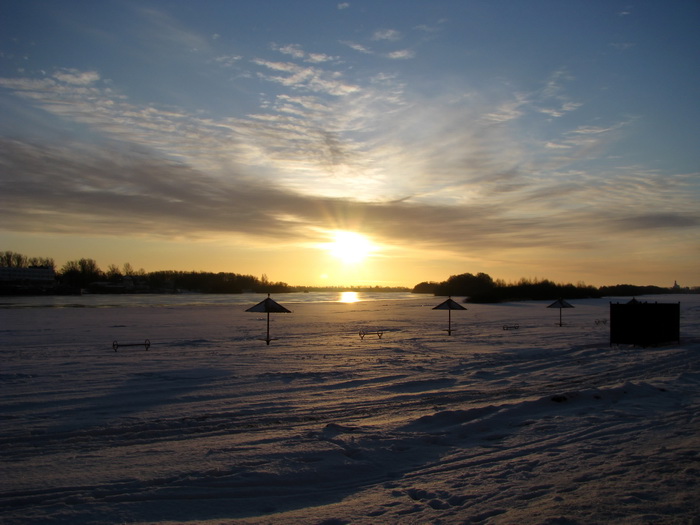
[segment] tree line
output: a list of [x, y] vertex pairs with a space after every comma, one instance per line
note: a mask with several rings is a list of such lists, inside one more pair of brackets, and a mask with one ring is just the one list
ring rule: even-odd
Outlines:
[[111, 263], [106, 270], [102, 270], [94, 259], [84, 258], [68, 261], [58, 270], [52, 258], [30, 258], [14, 251], [0, 252], [0, 267], [31, 268], [48, 268], [56, 272], [57, 286], [56, 293], [74, 293], [85, 290], [95, 293], [174, 293], [183, 291], [205, 293], [239, 293], [248, 292], [263, 293], [360, 291], [369, 292], [407, 292], [411, 290], [406, 287], [355, 286], [329, 286], [325, 287], [291, 286], [284, 282], [272, 281], [264, 274], [260, 277], [227, 272], [169, 271], [146, 272], [143, 268], [137, 270], [128, 262], [120, 266]]
[[609, 296], [625, 296], [679, 293], [700, 293], [699, 287], [682, 289], [677, 286], [667, 288], [649, 285], [643, 286], [624, 284], [596, 287], [581, 282], [577, 284], [559, 284], [546, 279], [539, 280], [523, 278], [514, 283], [507, 283], [501, 279], [495, 280], [486, 273], [473, 274], [467, 273], [453, 276], [442, 282], [421, 282], [411, 290], [415, 293], [428, 293], [440, 296], [455, 296], [466, 297], [466, 302], [479, 303], [490, 303], [517, 300], [555, 300], [561, 298], [573, 299], [592, 298], [597, 298]]
[[55, 270], [55, 263], [52, 258], [34, 257], [28, 257], [20, 253], [9, 251], [0, 252], [0, 267], [19, 268], [28, 268], [32, 267], [41, 268], [47, 268]]
[[291, 290], [290, 286], [282, 282], [271, 282], [265, 274], [260, 278], [250, 275], [222, 272], [217, 273], [209, 272], [163, 271], [147, 272], [142, 269], [136, 269], [128, 262], [120, 266], [111, 263], [106, 270], [102, 270], [94, 259], [86, 258], [68, 261], [58, 270], [52, 258], [30, 258], [16, 252], [6, 251], [0, 253], [0, 266], [14, 268], [49, 268], [56, 272], [57, 285], [65, 292], [71, 289], [77, 291], [85, 289], [93, 292], [112, 293], [127, 292], [172, 293], [180, 291], [189, 291], [205, 293], [241, 293], [246, 291], [278, 293]]
[[104, 272], [94, 259], [86, 258], [68, 261], [57, 271], [54, 259], [45, 257], [30, 257], [11, 251], [0, 252], [0, 267], [21, 268], [49, 268], [56, 272], [57, 283], [63, 291], [87, 289], [93, 292], [172, 293], [183, 291], [206, 293], [227, 293], [260, 292], [279, 293], [303, 291], [410, 291], [414, 293], [427, 293], [439, 296], [451, 296], [466, 297], [467, 301], [477, 303], [501, 302], [512, 300], [541, 300], [593, 298], [608, 296], [627, 296], [669, 293], [700, 293], [699, 287], [682, 289], [676, 286], [670, 288], [624, 284], [596, 287], [581, 282], [575, 285], [555, 283], [546, 279], [521, 279], [514, 283], [508, 283], [484, 273], [454, 275], [441, 282], [421, 282], [412, 289], [400, 287], [309, 287], [291, 286], [283, 282], [272, 282], [264, 275], [258, 277], [227, 272], [167, 271], [146, 272], [142, 269], [136, 269], [128, 262], [120, 266], [110, 264]]

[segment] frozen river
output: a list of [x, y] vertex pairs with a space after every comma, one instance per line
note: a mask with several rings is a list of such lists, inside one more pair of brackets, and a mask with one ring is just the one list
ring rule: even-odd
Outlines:
[[[559, 312], [537, 301], [491, 305], [472, 305], [451, 314], [453, 335], [447, 336], [447, 312], [431, 309], [445, 298], [389, 295], [342, 303], [337, 295], [315, 300], [309, 293], [272, 296], [293, 313], [271, 315], [271, 345], [265, 345], [266, 316], [244, 311], [265, 296], [93, 296], [33, 299], [0, 308], [0, 424], [0, 523], [41, 523], [497, 523], [693, 523], [700, 518], [697, 496], [700, 491], [700, 296], [648, 297], [649, 301], [681, 301], [681, 342], [653, 348], [609, 346], [608, 299], [570, 301], [576, 308], [563, 311], [564, 326], [558, 326]], [[111, 343], [139, 343], [148, 339], [151, 345], [113, 348]]]

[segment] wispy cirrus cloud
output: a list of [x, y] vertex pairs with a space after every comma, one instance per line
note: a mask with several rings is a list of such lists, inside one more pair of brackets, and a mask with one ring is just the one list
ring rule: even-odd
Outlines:
[[356, 42], [348, 41], [341, 41], [341, 43], [354, 50], [364, 54], [372, 54], [374, 53], [372, 49], [362, 44]]
[[305, 57], [305, 52], [301, 48], [301, 46], [293, 44], [290, 44], [282, 46], [278, 46], [273, 44], [272, 48], [282, 53], [287, 55], [291, 55], [293, 58], [302, 59]]
[[406, 50], [399, 50], [390, 52], [386, 54], [387, 57], [393, 59], [397, 59], [401, 60], [414, 58], [416, 53], [412, 50], [404, 49]]
[[[669, 228], [691, 230], [699, 226], [695, 203], [686, 191], [694, 176], [653, 173], [634, 166], [619, 166], [600, 171], [582, 171], [573, 168], [580, 159], [605, 145], [624, 129], [624, 123], [576, 126], [546, 137], [522, 139], [514, 125], [526, 118], [549, 118], [540, 108], [543, 100], [569, 101], [559, 79], [548, 79], [541, 92], [463, 98], [448, 96], [427, 97], [409, 92], [398, 77], [378, 75], [366, 85], [345, 81], [341, 71], [293, 62], [254, 59], [262, 80], [286, 89], [258, 111], [241, 116], [204, 117], [192, 112], [134, 104], [93, 71], [60, 70], [41, 78], [0, 78], [0, 86], [59, 117], [86, 125], [104, 140], [88, 145], [77, 139], [61, 147], [16, 140], [2, 142], [2, 190], [10, 203], [0, 214], [5, 224], [18, 231], [86, 231], [98, 227], [115, 235], [137, 231], [154, 235], [201, 237], [232, 234], [259, 239], [276, 239], [293, 227], [300, 239], [329, 224], [372, 224], [373, 235], [398, 242], [419, 244], [463, 254], [476, 250], [530, 247], [595, 245], [602, 238], [619, 237], [621, 246], [635, 241], [624, 238], [632, 228], [655, 231]], [[279, 217], [296, 217], [293, 225]]]
[[322, 53], [307, 52], [303, 50], [302, 46], [295, 44], [289, 44], [281, 46], [274, 44], [272, 44], [271, 48], [283, 54], [292, 56], [293, 58], [312, 63], [321, 63], [339, 59], [336, 57]]
[[555, 118], [561, 117], [568, 113], [576, 110], [584, 104], [570, 99], [566, 92], [565, 83], [573, 81], [573, 77], [564, 69], [560, 69], [553, 72], [549, 77], [540, 91], [532, 95], [536, 105], [536, 109], [542, 113]]
[[94, 71], [79, 71], [75, 69], [62, 69], [55, 72], [54, 77], [56, 79], [67, 84], [78, 85], [89, 85], [100, 80], [100, 75]]
[[[493, 123], [504, 125], [521, 117], [529, 101], [521, 96], [507, 103], [498, 100], [476, 104], [412, 98], [391, 76], [366, 86], [344, 84], [334, 73], [287, 62], [256, 61], [259, 65], [284, 75], [265, 75], [265, 80], [288, 87], [291, 93], [279, 95], [265, 110], [242, 118], [204, 118], [186, 112], [135, 106], [93, 77], [93, 86], [52, 79], [1, 79], [0, 85], [15, 89], [19, 95], [32, 100], [49, 112], [88, 125], [110, 137], [155, 149], [170, 158], [177, 158], [196, 169], [220, 172], [232, 163], [244, 166], [296, 190], [331, 196], [352, 195], [355, 184], [362, 183], [373, 200], [413, 199], [421, 201], [440, 200], [468, 202], [472, 196], [492, 191], [489, 180], [500, 181], [502, 173], [518, 173], [516, 167], [532, 164], [532, 151], [539, 151], [539, 169], [552, 169], [547, 163], [563, 166], [605, 143], [620, 127], [579, 127], [537, 144], [522, 145], [507, 127], [492, 128]], [[324, 184], [309, 184], [312, 179], [323, 180]], [[516, 188], [512, 181], [505, 187]]]
[[494, 123], [504, 123], [521, 118], [525, 113], [525, 108], [531, 103], [524, 95], [516, 93], [513, 99], [503, 102], [493, 111], [484, 114], [483, 118]]
[[[391, 59], [405, 60], [415, 57], [415, 51], [411, 49], [399, 49], [387, 51], [386, 50], [378, 51], [365, 44], [352, 41], [341, 41], [341, 43], [358, 52], [370, 55], [376, 55]], [[405, 37], [399, 30], [383, 28], [375, 30], [369, 38], [370, 41], [375, 43], [375, 47], [381, 48], [386, 46], [381, 44], [398, 42]]]
[[209, 39], [206, 35], [190, 30], [178, 20], [163, 10], [145, 7], [136, 7], [135, 12], [143, 25], [143, 29], [137, 32], [140, 45], [148, 48], [157, 51], [159, 56], [176, 51], [184, 50], [189, 52], [198, 51], [211, 51], [211, 44]]
[[335, 72], [331, 72], [312, 66], [304, 66], [291, 62], [279, 62], [262, 59], [253, 59], [253, 63], [274, 72], [281, 73], [279, 75], [260, 73], [261, 78], [290, 87], [302, 87], [311, 91], [340, 96], [358, 91], [357, 85], [343, 81]]
[[210, 61], [222, 67], [232, 67], [240, 63], [243, 59], [243, 55], [220, 55], [222, 56], [217, 56]]
[[401, 40], [402, 36], [401, 32], [393, 29], [379, 29], [374, 32], [371, 39], [377, 41], [383, 40], [390, 41], [396, 41]]

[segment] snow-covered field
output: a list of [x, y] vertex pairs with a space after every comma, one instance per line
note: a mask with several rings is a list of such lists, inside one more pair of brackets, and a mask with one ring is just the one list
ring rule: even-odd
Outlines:
[[[431, 310], [444, 299], [421, 295], [414, 300], [343, 303], [293, 303], [293, 296], [272, 296], [294, 313], [271, 315], [272, 344], [265, 345], [265, 315], [243, 312], [248, 305], [93, 308], [0, 308], [0, 523], [217, 523], [350, 524], [405, 523], [700, 524], [700, 295], [648, 297], [648, 301], [681, 302], [681, 343], [653, 348], [609, 346], [608, 299], [571, 301], [575, 308], [563, 311], [564, 326], [558, 326], [559, 310], [546, 309], [548, 301], [469, 306], [467, 311], [452, 312], [453, 336], [446, 334], [448, 312]], [[112, 348], [112, 341], [135, 344], [148, 338], [152, 345]], [[358, 336], [359, 329], [382, 329], [383, 336]]]

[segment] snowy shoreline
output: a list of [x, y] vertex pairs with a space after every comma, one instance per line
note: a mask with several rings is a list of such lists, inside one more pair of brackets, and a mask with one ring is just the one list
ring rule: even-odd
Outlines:
[[[0, 521], [4, 523], [478, 523], [700, 523], [700, 296], [647, 296], [648, 301], [681, 302], [681, 342], [653, 348], [609, 346], [608, 299], [573, 301], [559, 328], [557, 312], [536, 301], [498, 305], [467, 305], [467, 312], [452, 312], [453, 336], [446, 335], [447, 312], [432, 310], [439, 298], [422, 296], [414, 300], [294, 304], [292, 314], [272, 314], [270, 347], [263, 342], [265, 324], [261, 314], [245, 313], [241, 305], [98, 308], [20, 308], [2, 310], [0, 396], [1, 438]], [[148, 339], [152, 346], [112, 349], [112, 342], [136, 343]], [[381, 336], [357, 336], [362, 329], [382, 331]]]

